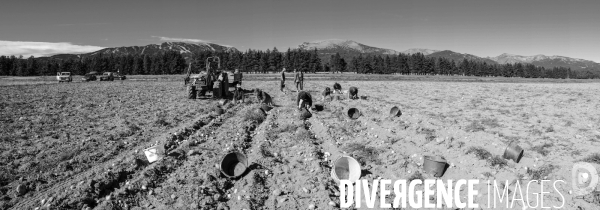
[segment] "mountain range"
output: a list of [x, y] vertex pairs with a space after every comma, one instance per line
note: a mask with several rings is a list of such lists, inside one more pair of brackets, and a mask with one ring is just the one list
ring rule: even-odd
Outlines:
[[161, 44], [152, 44], [144, 46], [136, 46], [118, 47], [101, 49], [101, 50], [89, 53], [83, 54], [61, 54], [50, 56], [50, 58], [63, 59], [83, 58], [100, 54], [101, 55], [110, 55], [112, 54], [117, 56], [128, 55], [144, 54], [153, 55], [163, 51], [172, 50], [178, 51], [184, 55], [184, 57], [189, 58], [192, 54], [192, 52], [206, 51], [223, 52], [233, 52], [238, 51], [235, 47], [220, 45], [212, 43], [198, 43], [176, 42], [165, 42]]
[[[527, 56], [509, 54], [505, 53], [495, 57], [482, 57], [470, 54], [456, 52], [449, 50], [434, 50], [430, 49], [414, 48], [403, 51], [369, 46], [352, 40], [336, 39], [329, 39], [302, 43], [295, 49], [312, 50], [316, 49], [320, 57], [323, 62], [328, 62], [331, 55], [338, 53], [349, 62], [350, 59], [361, 54], [382, 55], [411, 54], [420, 53], [428, 57], [441, 57], [453, 60], [459, 62], [465, 59], [469, 60], [482, 61], [492, 64], [521, 63], [528, 63], [547, 68], [557, 67], [559, 66], [571, 68], [573, 70], [591, 70], [600, 71], [600, 64], [593, 61], [556, 55], [552, 56], [541, 55]], [[191, 57], [192, 52], [204, 51], [225, 52], [237, 52], [237, 48], [211, 43], [166, 42], [161, 44], [152, 44], [144, 46], [134, 46], [107, 48], [94, 52], [83, 54], [61, 54], [48, 57], [60, 59], [80, 58], [99, 54], [104, 55], [155, 54], [162, 51], [171, 50], [179, 51], [187, 58]]]

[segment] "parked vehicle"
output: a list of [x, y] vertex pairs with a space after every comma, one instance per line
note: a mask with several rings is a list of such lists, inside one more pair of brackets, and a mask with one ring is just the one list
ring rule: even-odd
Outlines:
[[113, 74], [114, 78], [120, 80], [125, 80], [126, 78], [127, 77], [119, 72], [117, 72]]
[[60, 82], [72, 82], [72, 77], [70, 72], [58, 72], [56, 77], [60, 84]]
[[97, 72], [93, 71], [95, 72], [90, 72], [84, 75], [84, 78], [83, 76], [82, 81], [96, 81], [97, 79], [98, 72]]
[[100, 81], [114, 81], [114, 73], [112, 72], [104, 72], [100, 77]]

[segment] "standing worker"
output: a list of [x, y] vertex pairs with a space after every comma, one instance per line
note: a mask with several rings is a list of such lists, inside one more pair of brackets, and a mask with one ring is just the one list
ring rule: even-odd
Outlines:
[[298, 93], [300, 89], [299, 90], [300, 82], [300, 73], [296, 70], [298, 69], [294, 69], [295, 76], [294, 76], [295, 78], [294, 80], [296, 87]]
[[304, 84], [304, 74], [302, 69], [300, 72], [300, 90], [303, 90]]
[[280, 88], [281, 92], [284, 92], [285, 84], [285, 74], [286, 68], [282, 68], [284, 69], [281, 72], [281, 81]]

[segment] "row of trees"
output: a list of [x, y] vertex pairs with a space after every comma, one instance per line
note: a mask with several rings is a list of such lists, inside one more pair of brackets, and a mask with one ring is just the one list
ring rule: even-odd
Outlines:
[[490, 64], [484, 61], [477, 61], [464, 59], [458, 63], [450, 59], [438, 57], [427, 57], [421, 54], [413, 54], [411, 55], [402, 54], [390, 56], [370, 55], [365, 56], [361, 55], [352, 59], [349, 71], [365, 74], [392, 74], [415, 75], [452, 75], [475, 76], [515, 77], [532, 78], [579, 78], [580, 75], [568, 68], [558, 67], [547, 69], [530, 64], [524, 64], [520, 63], [512, 64]]
[[179, 52], [171, 51], [166, 52], [153, 55], [128, 55], [118, 56], [112, 55], [106, 56], [100, 55], [96, 55], [75, 59], [66, 59], [34, 58], [33, 56], [26, 59], [21, 57], [9, 56], [0, 56], [0, 75], [9, 76], [27, 76], [54, 75], [58, 72], [72, 72], [73, 74], [82, 75], [94, 71], [101, 73], [107, 71], [120, 72], [124, 74], [180, 74], [186, 67], [186, 60]]
[[530, 64], [498, 64], [464, 59], [458, 62], [445, 58], [426, 57], [422, 54], [376, 55], [367, 54], [354, 57], [348, 62], [337, 53], [329, 56], [328, 62], [323, 62], [316, 50], [288, 50], [284, 52], [280, 52], [276, 48], [267, 51], [251, 50], [244, 52], [222, 52], [200, 51], [184, 55], [176, 51], [167, 51], [152, 55], [127, 55], [117, 56], [113, 54], [107, 55], [94, 55], [81, 58], [62, 59], [40, 58], [28, 57], [30, 58], [0, 56], [0, 75], [21, 76], [53, 75], [57, 72], [66, 71], [81, 75], [93, 71], [101, 72], [108, 71], [119, 71], [124, 74], [142, 75], [147, 74], [181, 74], [187, 72], [187, 66], [190, 62], [194, 71], [205, 68], [206, 57], [217, 56], [221, 59], [221, 68], [226, 69], [238, 69], [247, 73], [262, 73], [277, 72], [284, 68], [290, 70], [297, 69], [309, 72], [355, 72], [361, 74], [392, 74], [415, 75], [451, 75], [544, 78], [600, 78], [600, 73], [591, 71], [573, 71], [569, 68], [559, 67], [548, 69]]

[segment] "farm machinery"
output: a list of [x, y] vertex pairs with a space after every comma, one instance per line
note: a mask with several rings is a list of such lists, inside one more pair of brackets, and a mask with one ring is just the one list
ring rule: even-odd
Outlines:
[[[229, 88], [233, 88], [242, 83], [242, 73], [235, 71], [235, 72], [223, 70], [221, 69], [220, 58], [216, 56], [206, 58], [206, 66], [205, 71], [202, 71], [197, 74], [192, 74], [191, 62], [186, 76], [184, 79], [184, 84], [187, 88], [188, 96], [189, 99], [194, 99], [198, 98], [205, 99], [209, 98], [218, 99], [227, 99], [231, 94]], [[217, 68], [213, 69], [212, 64], [217, 63]], [[210, 96], [206, 94], [210, 92]]]

